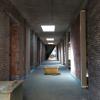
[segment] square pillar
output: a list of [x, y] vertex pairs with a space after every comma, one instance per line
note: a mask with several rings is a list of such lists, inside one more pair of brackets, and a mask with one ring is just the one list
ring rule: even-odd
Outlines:
[[80, 15], [80, 59], [81, 73], [81, 84], [82, 88], [86, 88], [87, 86], [87, 81], [86, 74], [87, 70], [86, 61], [86, 11], [85, 10], [81, 10]]

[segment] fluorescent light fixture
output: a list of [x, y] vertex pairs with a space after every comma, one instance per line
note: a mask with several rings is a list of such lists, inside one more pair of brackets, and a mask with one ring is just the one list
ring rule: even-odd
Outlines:
[[54, 41], [54, 38], [46, 38], [47, 41]]
[[52, 45], [55, 44], [51, 42], [47, 44]]
[[41, 25], [42, 30], [45, 32], [54, 32], [55, 30], [55, 25]]

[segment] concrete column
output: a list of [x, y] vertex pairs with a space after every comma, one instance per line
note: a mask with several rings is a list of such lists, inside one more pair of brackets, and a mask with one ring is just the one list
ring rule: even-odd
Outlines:
[[66, 33], [66, 64], [68, 67], [68, 62], [69, 64], [68, 59], [68, 52], [69, 48], [68, 43], [69, 45], [68, 37], [68, 33]]
[[[40, 50], [41, 52], [40, 45], [41, 47], [40, 43], [40, 39], [38, 38], [37, 38], [37, 67], [40, 63]], [[35, 43], [35, 45], [36, 45], [36, 44]]]
[[65, 65], [65, 37], [62, 43], [63, 53], [63, 65]]
[[33, 35], [33, 65], [36, 66], [37, 66], [37, 38], [34, 32]]
[[64, 39], [64, 65], [66, 65], [66, 36]]
[[61, 41], [61, 62], [63, 65], [63, 43]]
[[63, 65], [65, 65], [65, 54], [66, 56], [65, 51], [65, 38], [63, 41]]
[[30, 30], [27, 26], [26, 28], [26, 73], [27, 75], [30, 71]]
[[61, 58], [62, 58], [61, 53], [61, 42], [60, 45], [60, 63], [62, 61]]
[[46, 53], [45, 49], [45, 45], [43, 43], [43, 52], [42, 56], [43, 55], [42, 60], [43, 62], [46, 58], [46, 54], [44, 53]]
[[41, 65], [43, 55], [42, 54], [43, 49], [43, 45], [41, 41], [40, 42], [40, 63]]
[[60, 62], [60, 54], [59, 45], [57, 45], [57, 47], [58, 59]]
[[65, 48], [65, 65], [68, 66], [68, 33], [66, 33], [65, 36], [65, 46], [64, 44]]
[[43, 43], [41, 41], [41, 47], [40, 58], [40, 65], [42, 62], [44, 57], [43, 56]]
[[33, 68], [33, 64], [34, 66], [33, 61], [33, 34], [31, 30], [30, 35], [30, 68], [32, 71]]
[[82, 88], [86, 88], [87, 86], [86, 72], [87, 71], [86, 64], [86, 11], [84, 10], [83, 9], [80, 13], [80, 59], [81, 73], [81, 84]]
[[41, 60], [41, 64], [42, 62], [43, 61], [45, 60], [45, 47], [43, 43], [42, 44], [42, 49]]
[[60, 49], [58, 44], [58, 59], [60, 62]]

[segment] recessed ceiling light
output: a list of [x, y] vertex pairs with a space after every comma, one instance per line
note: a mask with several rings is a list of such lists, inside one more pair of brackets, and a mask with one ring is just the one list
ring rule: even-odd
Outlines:
[[53, 45], [55, 43], [50, 43], [52, 42], [48, 43], [49, 45]]
[[47, 41], [54, 41], [54, 38], [46, 38]]
[[41, 25], [41, 27], [44, 33], [45, 32], [54, 32], [55, 30], [55, 25]]

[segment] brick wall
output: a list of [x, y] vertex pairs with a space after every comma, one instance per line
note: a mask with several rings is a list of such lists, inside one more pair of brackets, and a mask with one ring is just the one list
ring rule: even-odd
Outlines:
[[81, 73], [80, 60], [80, 17], [78, 16], [77, 18], [73, 23], [71, 27], [70, 39], [71, 45], [71, 55], [72, 53], [71, 62], [71, 70], [72, 74], [78, 77], [79, 79], [81, 77]]
[[[45, 59], [45, 48], [44, 44], [42, 44], [43, 46], [41, 47], [42, 49], [41, 53], [42, 52], [41, 56], [42, 58], [40, 60], [40, 55], [37, 59], [38, 54], [37, 49], [38, 49], [37, 44], [37, 38], [36, 33], [35, 35], [33, 31], [27, 31], [27, 25], [29, 26], [25, 19], [24, 18], [18, 11], [14, 5], [8, 0], [0, 0], [0, 80], [9, 80], [9, 76], [12, 80], [14, 79], [18, 79], [22, 78], [26, 74], [30, 72], [30, 68], [32, 68], [34, 66], [36, 66], [42, 61]], [[32, 41], [30, 41], [30, 35], [32, 32]], [[30, 53], [30, 47], [33, 50], [31, 50], [32, 52]], [[32, 53], [32, 56], [30, 57], [30, 56]], [[29, 66], [31, 65], [33, 66], [32, 67]], [[26, 49], [27, 47], [27, 51]], [[26, 58], [27, 56], [27, 60]], [[30, 63], [32, 62], [32, 64]], [[32, 57], [32, 60], [31, 58]], [[30, 61], [31, 59], [31, 62]]]
[[26, 41], [25, 38], [26, 40], [25, 34], [26, 36], [25, 30], [25, 26], [20, 23], [19, 26], [19, 65], [20, 69], [19, 67], [20, 72], [20, 76], [22, 79], [25, 75], [25, 69], [26, 71], [25, 66], [25, 59], [26, 52], [26, 48], [25, 44], [26, 46], [25, 41]]
[[0, 81], [3, 80], [9, 80], [9, 18], [5, 13], [1, 12], [0, 13]]
[[[25, 30], [24, 25], [26, 25], [26, 21], [25, 20], [17, 10], [14, 5], [12, 5], [10, 1], [2, 0], [0, 0], [0, 80], [9, 80], [9, 79], [11, 75], [14, 79], [15, 78], [14, 73], [17, 73], [18, 77], [23, 77], [24, 73], [25, 75], [25, 70], [28, 70], [26, 69], [25, 68], [25, 54], [26, 56], [25, 51]], [[11, 55], [11, 51], [10, 46], [11, 46], [10, 42], [11, 36], [11, 30], [16, 31], [13, 35], [13, 41], [12, 45], [14, 49], [15, 49], [17, 50], [12, 50], [13, 51]], [[19, 26], [15, 28], [11, 29], [10, 23], [10, 19], [14, 20], [15, 22], [19, 23]], [[12, 64], [13, 66], [14, 62], [18, 64], [12, 67], [16, 67], [12, 69], [11, 68], [11, 62]], [[16, 57], [16, 59], [15, 59], [11, 61], [10, 55], [11, 57], [12, 55]], [[14, 42], [16, 45], [17, 46], [13, 46]], [[15, 35], [17, 33], [19, 34]], [[13, 33], [15, 32], [12, 32], [12, 34]], [[13, 73], [12, 71], [13, 69]], [[13, 64], [12, 62], [13, 61]]]
[[23, 26], [19, 23], [17, 23], [13, 21], [11, 21], [10, 28], [10, 34], [11, 38], [9, 39], [11, 39], [10, 46], [11, 47], [10, 51], [11, 55], [11, 57], [10, 61], [11, 59], [10, 63], [11, 61], [10, 68], [10, 74], [11, 80], [15, 79], [19, 79], [23, 77], [25, 74], [25, 51], [26, 53], [25, 46], [25, 31], [24, 26]]
[[87, 7], [87, 35], [88, 33], [87, 38], [87, 47], [88, 63], [89, 79], [89, 92], [90, 100], [100, 100], [100, 0], [89, 0]]

